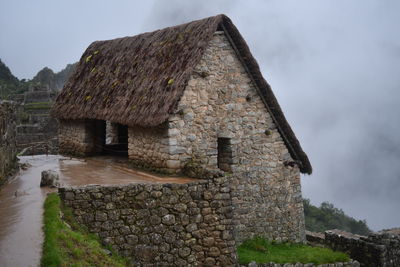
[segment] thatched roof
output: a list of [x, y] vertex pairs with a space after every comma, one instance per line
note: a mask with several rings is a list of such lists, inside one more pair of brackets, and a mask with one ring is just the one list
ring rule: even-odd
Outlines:
[[174, 112], [194, 68], [198, 63], [215, 31], [224, 30], [259, 91], [279, 130], [293, 158], [298, 162], [303, 173], [312, 173], [312, 168], [307, 157], [286, 120], [282, 111], [269, 85], [263, 77], [256, 61], [253, 57], [245, 41], [230, 19], [223, 14], [184, 24], [134, 36], [104, 41], [97, 41], [92, 43], [83, 54], [74, 72], [58, 97], [52, 109], [52, 115], [60, 119], [97, 119], [106, 120], [127, 125], [154, 126], [161, 124]]

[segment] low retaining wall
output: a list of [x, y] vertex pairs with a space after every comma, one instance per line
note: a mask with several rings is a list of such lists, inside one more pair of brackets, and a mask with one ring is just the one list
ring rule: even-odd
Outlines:
[[118, 186], [93, 186], [60, 188], [59, 193], [64, 204], [72, 209], [78, 221], [88, 227], [91, 232], [98, 234], [103, 243], [110, 245], [123, 255], [132, 259], [134, 263], [139, 265], [154, 264], [158, 266], [234, 266], [237, 261], [233, 232], [231, 195], [227, 178], [216, 178], [208, 181], [202, 181], [186, 184], [133, 184]]
[[356, 235], [338, 230], [331, 230], [326, 232], [323, 236], [314, 234], [316, 233], [307, 232], [307, 241], [314, 245], [320, 245], [349, 254], [351, 258], [360, 262], [361, 266], [381, 267], [395, 267], [400, 266], [400, 235], [398, 235], [387, 233], [378, 233], [369, 235], [368, 237]]

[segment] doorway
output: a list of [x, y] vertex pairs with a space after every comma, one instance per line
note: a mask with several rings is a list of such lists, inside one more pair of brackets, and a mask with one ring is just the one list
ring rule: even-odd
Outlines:
[[128, 157], [128, 126], [112, 122], [106, 121], [105, 142], [104, 150], [104, 154]]

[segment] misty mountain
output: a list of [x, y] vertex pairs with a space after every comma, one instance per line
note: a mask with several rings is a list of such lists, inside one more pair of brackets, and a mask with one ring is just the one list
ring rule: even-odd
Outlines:
[[16, 77], [12, 74], [10, 70], [0, 59], [0, 99], [6, 99], [8, 95], [9, 95], [17, 91], [20, 83], [17, 77]]
[[47, 87], [52, 90], [61, 90], [68, 79], [76, 67], [77, 63], [72, 64], [68, 64], [64, 69], [59, 72], [55, 73], [50, 68], [46, 67], [39, 71], [32, 80], [28, 80], [24, 79], [20, 80], [12, 74], [11, 70], [3, 63], [0, 58], [0, 99], [10, 99], [10, 95], [21, 94], [27, 91], [31, 85], [41, 85]]
[[32, 80], [32, 82], [39, 83], [42, 85], [47, 86], [51, 89], [60, 90], [61, 90], [67, 80], [72, 73], [77, 64], [78, 63], [73, 63], [75, 64], [68, 64], [64, 69], [57, 73], [54, 73], [50, 68], [46, 67], [39, 71], [36, 75]]

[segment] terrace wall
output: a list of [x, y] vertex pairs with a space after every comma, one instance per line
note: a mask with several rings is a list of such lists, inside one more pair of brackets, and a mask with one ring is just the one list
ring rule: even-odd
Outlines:
[[20, 153], [24, 155], [47, 154], [58, 154], [58, 140], [57, 136], [58, 130], [58, 121], [54, 118], [50, 117], [49, 112], [54, 99], [56, 96], [57, 92], [50, 90], [46, 87], [38, 86], [24, 93], [23, 103], [19, 106], [17, 115], [18, 119], [17, 134], [17, 148]]
[[338, 230], [325, 231], [324, 235], [307, 232], [307, 241], [314, 245], [320, 245], [349, 254], [351, 258], [360, 262], [361, 266], [374, 267], [395, 267], [400, 266], [400, 234], [393, 234], [389, 232], [375, 233], [368, 236], [361, 236]]
[[93, 186], [60, 188], [59, 193], [64, 204], [72, 209], [78, 221], [87, 226], [90, 231], [98, 234], [103, 243], [107, 244], [125, 256], [130, 257], [135, 264], [143, 265], [172, 266], [234, 266], [236, 262], [235, 241], [233, 235], [232, 205], [229, 181], [225, 178], [219, 178], [212, 180], [195, 182], [188, 184], [132, 184], [120, 186]]
[[10, 102], [0, 102], [0, 185], [5, 182], [7, 177], [14, 172], [17, 167], [17, 162], [16, 135], [16, 124], [15, 105]]

